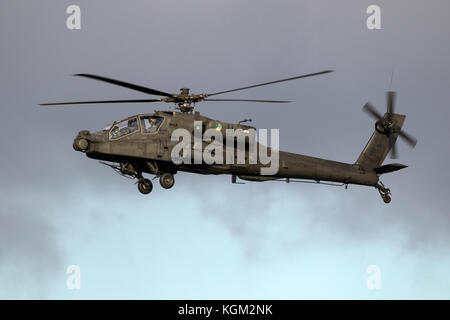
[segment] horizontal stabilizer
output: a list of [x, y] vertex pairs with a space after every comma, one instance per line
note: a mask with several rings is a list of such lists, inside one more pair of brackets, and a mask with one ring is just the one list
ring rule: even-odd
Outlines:
[[393, 172], [407, 167], [406, 165], [395, 163], [391, 164], [389, 164], [378, 167], [374, 169], [377, 174], [383, 174]]

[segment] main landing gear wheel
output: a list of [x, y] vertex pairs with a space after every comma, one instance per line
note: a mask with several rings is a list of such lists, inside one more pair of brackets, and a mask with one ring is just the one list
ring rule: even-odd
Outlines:
[[160, 177], [160, 184], [163, 188], [168, 189], [169, 189], [172, 187], [173, 187], [175, 181], [174, 178], [173, 174], [169, 173], [163, 173]]
[[148, 194], [152, 191], [153, 187], [153, 186], [152, 182], [148, 179], [140, 179], [138, 183], [138, 190], [143, 194]]

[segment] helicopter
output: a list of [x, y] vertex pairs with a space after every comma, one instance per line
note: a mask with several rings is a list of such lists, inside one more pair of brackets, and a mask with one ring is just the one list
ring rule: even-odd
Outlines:
[[[269, 175], [260, 174], [265, 166], [259, 159], [253, 163], [222, 163], [188, 162], [176, 163], [172, 154], [178, 142], [172, 136], [176, 129], [184, 129], [194, 135], [195, 130], [206, 131], [210, 129], [226, 134], [227, 130], [247, 132], [256, 128], [243, 124], [252, 120], [245, 119], [236, 124], [219, 121], [202, 115], [194, 109], [196, 103], [207, 101], [274, 103], [288, 103], [292, 101], [276, 100], [209, 98], [214, 96], [287, 81], [327, 74], [334, 70], [325, 70], [320, 72], [312, 73], [213, 93], [191, 94], [189, 88], [181, 88], [179, 93], [170, 93], [135, 84], [98, 75], [83, 73], [73, 75], [99, 81], [160, 97], [155, 99], [109, 100], [43, 103], [42, 106], [82, 104], [143, 103], [163, 102], [175, 104], [175, 110], [166, 110], [130, 116], [123, 120], [115, 121], [100, 131], [94, 132], [83, 130], [78, 133], [73, 143], [73, 148], [77, 151], [85, 153], [88, 158], [95, 159], [113, 169], [122, 176], [137, 180], [138, 190], [143, 194], [149, 194], [153, 188], [153, 183], [143, 175], [148, 173], [158, 179], [163, 189], [171, 189], [175, 182], [174, 175], [179, 171], [200, 174], [231, 175], [231, 183], [241, 183], [237, 179], [256, 182], [273, 181], [316, 183], [348, 187], [351, 184], [375, 187], [385, 203], [391, 203], [391, 190], [380, 181], [381, 175], [402, 169], [408, 166], [398, 163], [382, 164], [389, 153], [391, 158], [397, 158], [396, 140], [399, 136], [413, 149], [418, 140], [401, 129], [407, 116], [395, 113], [396, 91], [387, 91], [387, 108], [384, 114], [379, 113], [369, 101], [361, 109], [376, 119], [375, 128], [368, 142], [354, 163], [345, 163], [282, 151], [278, 153], [277, 171]], [[239, 145], [243, 150], [247, 161], [250, 153], [245, 140]], [[201, 141], [199, 145], [190, 147], [204, 149], [206, 141]], [[231, 148], [240, 149], [235, 142]], [[195, 127], [200, 122], [200, 128]], [[275, 151], [269, 148], [271, 153]]]

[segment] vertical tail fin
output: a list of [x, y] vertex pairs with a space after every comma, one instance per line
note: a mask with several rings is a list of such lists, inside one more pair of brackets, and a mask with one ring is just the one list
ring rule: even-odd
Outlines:
[[[363, 150], [355, 163], [364, 168], [373, 169], [381, 166], [386, 157], [390, 150], [390, 135], [393, 135], [392, 139], [393, 139], [394, 144], [397, 139], [399, 132], [387, 133], [383, 133], [382, 128], [378, 128], [376, 123], [376, 128], [374, 132]], [[397, 128], [401, 129], [405, 120], [405, 115], [396, 114], [392, 114], [393, 126]]]

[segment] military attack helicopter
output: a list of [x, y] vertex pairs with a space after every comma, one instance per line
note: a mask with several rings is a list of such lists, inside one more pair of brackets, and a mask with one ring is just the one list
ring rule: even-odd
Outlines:
[[[300, 182], [347, 186], [352, 184], [376, 187], [385, 204], [391, 202], [391, 191], [379, 180], [380, 175], [403, 169], [406, 165], [395, 163], [382, 165], [389, 151], [392, 158], [397, 158], [396, 141], [399, 136], [404, 139], [409, 146], [414, 147], [418, 141], [402, 129], [406, 115], [395, 113], [396, 92], [387, 91], [387, 111], [382, 115], [368, 101], [362, 109], [376, 119], [374, 132], [355, 163], [344, 163], [287, 152], [279, 151], [277, 173], [270, 175], [261, 175], [261, 170], [265, 165], [258, 159], [256, 163], [186, 163], [176, 164], [171, 155], [177, 142], [170, 138], [176, 129], [182, 128], [194, 134], [196, 121], [200, 121], [202, 125], [197, 129], [203, 132], [209, 129], [214, 129], [225, 134], [227, 129], [245, 132], [256, 128], [242, 124], [252, 120], [246, 119], [236, 124], [223, 122], [206, 117], [194, 110], [195, 104], [204, 101], [252, 102], [269, 103], [287, 103], [292, 101], [276, 100], [234, 99], [219, 99], [210, 97], [222, 94], [329, 73], [333, 70], [324, 71], [207, 94], [191, 94], [188, 88], [181, 88], [179, 94], [165, 92], [138, 85], [93, 74], [76, 74], [76, 76], [97, 80], [148, 94], [163, 97], [155, 99], [110, 100], [47, 103], [40, 104], [46, 106], [80, 104], [139, 103], [163, 102], [175, 104], [176, 111], [170, 110], [134, 115], [122, 120], [113, 122], [102, 130], [92, 133], [86, 130], [80, 131], [73, 142], [73, 148], [86, 154], [88, 158], [96, 159], [128, 178], [137, 179], [138, 189], [143, 195], [152, 192], [153, 183], [142, 174], [150, 174], [159, 179], [161, 186], [166, 189], [172, 188], [175, 182], [174, 175], [179, 171], [201, 174], [229, 174], [233, 183], [238, 183], [237, 178], [248, 181], [271, 181]], [[245, 159], [248, 159], [249, 151], [244, 142]], [[205, 148], [205, 141], [201, 142], [200, 149]], [[234, 148], [239, 148], [235, 143]]]

